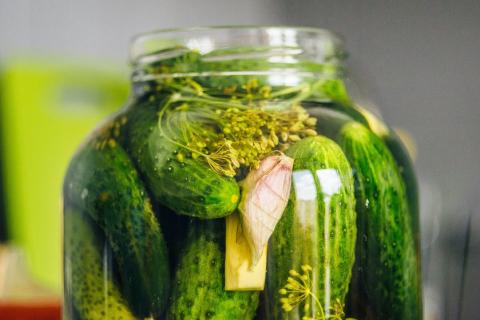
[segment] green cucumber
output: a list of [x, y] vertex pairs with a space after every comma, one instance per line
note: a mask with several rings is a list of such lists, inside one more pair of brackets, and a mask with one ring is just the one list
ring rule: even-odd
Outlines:
[[[384, 142], [389, 149], [396, 163], [405, 185], [411, 216], [412, 229], [415, 237], [417, 252], [420, 250], [419, 210], [418, 193], [418, 186], [412, 161], [409, 156], [408, 153], [397, 134], [392, 129], [388, 128], [388, 132], [379, 136]], [[328, 107], [317, 107], [309, 109], [309, 114], [318, 119], [316, 128], [319, 133], [323, 134], [332, 139], [338, 140], [339, 134], [342, 128], [348, 123], [354, 121], [354, 119], [336, 110], [328, 108]], [[364, 125], [368, 126], [365, 121]], [[382, 120], [376, 119], [380, 122]]]
[[241, 292], [224, 290], [225, 231], [225, 219], [205, 220], [199, 220], [193, 219], [189, 227], [188, 235], [177, 270], [173, 287], [172, 302], [167, 316], [168, 320], [195, 320], [199, 319], [234, 320], [250, 320], [254, 318], [258, 303], [259, 293], [245, 291]]
[[176, 146], [160, 134], [158, 127], [158, 116], [155, 104], [146, 104], [138, 107], [129, 118], [129, 123], [126, 136], [129, 137], [126, 142], [127, 150], [134, 160], [139, 171], [142, 175], [151, 193], [158, 202], [179, 214], [206, 219], [223, 217], [232, 213], [238, 205], [240, 189], [234, 178], [219, 175], [199, 159], [194, 159], [186, 156], [179, 162], [177, 153], [181, 148]]
[[233, 212], [238, 205], [240, 194], [239, 186], [233, 178], [225, 177], [221, 176], [204, 164], [194, 159], [186, 159], [181, 163], [175, 160], [172, 161], [164, 167], [158, 166], [154, 166], [153, 171], [158, 173], [147, 177], [150, 187], [160, 203], [168, 207], [177, 213], [194, 217], [206, 219], [225, 217]]
[[366, 127], [358, 123], [345, 124], [340, 133], [339, 141], [356, 174], [357, 221], [358, 235], [356, 254], [357, 258], [351, 292], [352, 316], [367, 319], [422, 319], [420, 276], [409, 207], [404, 184], [396, 163], [384, 142]]
[[[354, 255], [356, 236], [354, 183], [350, 166], [340, 147], [334, 141], [322, 136], [317, 136], [301, 140], [289, 148], [286, 154], [294, 159], [293, 184], [292, 191], [287, 207], [275, 229], [269, 243], [268, 256], [267, 287], [265, 299], [267, 319], [286, 319], [319, 318], [342, 314], [344, 302], [348, 289], [355, 257]], [[290, 277], [300, 284], [299, 274], [308, 277], [310, 282], [308, 286], [304, 285], [300, 292], [307, 295], [298, 303], [294, 301], [296, 293], [286, 287]]]
[[411, 217], [412, 228], [416, 241], [417, 252], [420, 252], [420, 241], [419, 237], [420, 233], [419, 220], [419, 210], [418, 187], [413, 163], [405, 147], [396, 133], [391, 129], [388, 136], [382, 137], [396, 162], [401, 175], [405, 184], [407, 196], [411, 213]]
[[159, 315], [164, 311], [168, 299], [170, 282], [169, 260], [165, 242], [158, 222], [153, 212], [151, 203], [140, 179], [128, 156], [113, 138], [105, 137], [101, 134], [82, 148], [72, 161], [67, 173], [64, 189], [65, 200], [67, 204], [72, 204], [86, 212], [103, 231], [112, 249], [120, 273], [122, 293], [128, 301], [133, 312], [140, 317], [154, 315]]
[[65, 272], [65, 289], [66, 301], [73, 301], [73, 305], [66, 303], [64, 312], [67, 319], [73, 318], [76, 312], [78, 319], [100, 320], [105, 319], [119, 320], [136, 319], [129, 309], [125, 300], [122, 296], [112, 277], [104, 267], [105, 259], [111, 257], [111, 252], [106, 244], [88, 218], [72, 208], [66, 208], [64, 220], [64, 244], [65, 254], [64, 258]]

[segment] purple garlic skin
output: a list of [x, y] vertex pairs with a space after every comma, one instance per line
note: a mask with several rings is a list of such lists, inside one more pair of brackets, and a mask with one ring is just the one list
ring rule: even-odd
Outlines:
[[257, 264], [267, 243], [287, 204], [290, 192], [293, 166], [293, 159], [283, 154], [269, 156], [262, 160], [258, 168], [250, 172], [242, 183], [242, 197], [239, 207], [243, 231], [248, 243], [251, 252], [252, 260], [252, 267]]

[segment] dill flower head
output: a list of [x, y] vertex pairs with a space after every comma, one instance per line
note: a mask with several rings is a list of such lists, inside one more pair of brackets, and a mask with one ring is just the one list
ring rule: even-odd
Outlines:
[[214, 171], [227, 176], [235, 176], [241, 167], [257, 169], [262, 160], [276, 150], [285, 151], [290, 144], [309, 136], [313, 136], [317, 134], [315, 130], [316, 119], [310, 116], [300, 104], [292, 104], [285, 108], [277, 109], [265, 106], [268, 100], [263, 97], [269, 97], [271, 89], [263, 87], [257, 89], [258, 84], [253, 79], [245, 84], [246, 98], [242, 100], [231, 98], [209, 96], [191, 79], [188, 83], [189, 93], [177, 92], [173, 94], [170, 103], [159, 112], [159, 127], [163, 135], [185, 150], [179, 152], [177, 160], [181, 161], [186, 156], [203, 159]]
[[[312, 284], [310, 275], [312, 270], [311, 265], [302, 265], [302, 274], [293, 269], [289, 271], [289, 276], [287, 279], [287, 284], [278, 291], [281, 296], [280, 301], [282, 305], [282, 309], [286, 312], [290, 311], [313, 294], [312, 291]], [[304, 311], [308, 311], [310, 307], [308, 303], [304, 303]]]
[[[279, 288], [280, 300], [284, 312], [289, 312], [299, 305], [303, 302], [303, 305], [300, 311], [303, 313], [302, 320], [340, 320], [345, 319], [344, 306], [338, 298], [329, 309], [325, 310], [320, 301], [313, 291], [312, 284], [312, 276], [311, 278], [312, 268], [310, 265], [306, 264], [301, 266], [301, 273], [295, 270], [290, 270], [286, 285], [280, 289]], [[315, 304], [319, 311], [315, 313], [314, 312], [310, 303], [312, 300]], [[353, 318], [349, 318], [346, 320], [354, 320]]]

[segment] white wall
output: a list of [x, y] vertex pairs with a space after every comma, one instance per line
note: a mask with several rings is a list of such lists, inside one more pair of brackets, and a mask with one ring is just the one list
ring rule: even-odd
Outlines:
[[283, 13], [282, 0], [244, 0], [240, 1], [216, 0], [155, 0], [136, 1], [132, 0], [84, 0], [80, 1], [66, 0], [0, 0], [0, 57], [14, 53], [27, 52], [63, 53], [72, 55], [126, 59], [129, 39], [137, 33], [162, 28], [193, 26], [203, 26], [223, 24], [278, 24]]

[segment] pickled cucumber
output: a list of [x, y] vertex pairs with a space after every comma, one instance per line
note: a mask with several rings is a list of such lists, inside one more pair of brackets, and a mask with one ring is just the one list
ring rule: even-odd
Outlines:
[[134, 111], [129, 119], [126, 147], [135, 162], [147, 185], [152, 194], [158, 202], [179, 214], [207, 219], [223, 217], [232, 213], [238, 205], [240, 197], [240, 191], [235, 179], [220, 175], [200, 160], [187, 157], [178, 159], [177, 147], [162, 136], [157, 127], [158, 117], [156, 104], [144, 104]]
[[244, 291], [240, 292], [228, 291], [224, 289], [225, 230], [225, 219], [203, 220], [192, 219], [190, 224], [188, 237], [177, 269], [173, 286], [172, 301], [167, 317], [170, 320], [201, 320], [205, 319], [226, 320], [250, 320], [254, 318], [258, 303], [259, 293], [254, 291]]
[[66, 183], [64, 187], [65, 202], [80, 208], [88, 214], [104, 233], [112, 249], [118, 268], [121, 280], [121, 290], [136, 316], [143, 317], [153, 315], [159, 315], [164, 311], [168, 297], [170, 284], [169, 259], [165, 242], [160, 226], [153, 212], [151, 203], [144, 187], [127, 155], [113, 138], [100, 136], [85, 145], [76, 155], [72, 161], [67, 173]]
[[136, 319], [127, 306], [127, 302], [122, 296], [108, 268], [108, 258], [111, 258], [111, 251], [103, 238], [99, 234], [88, 217], [84, 216], [76, 209], [65, 207], [64, 230], [65, 237], [64, 241], [65, 255], [64, 259], [65, 271], [65, 291], [66, 297], [70, 297], [74, 305], [65, 304], [65, 312], [67, 319], [71, 319], [76, 312], [79, 318], [83, 320], [101, 320], [106, 319], [121, 320]]
[[269, 243], [266, 302], [267, 319], [301, 319], [305, 317], [309, 319], [323, 319], [330, 316], [342, 317], [344, 310], [344, 302], [349, 286], [354, 259], [356, 236], [356, 223], [354, 185], [350, 166], [343, 152], [335, 142], [323, 136], [318, 136], [301, 140], [288, 149], [286, 154], [294, 159], [293, 183], [294, 187], [287, 207], [275, 230]]
[[353, 315], [367, 319], [418, 319], [422, 318], [420, 277], [416, 254], [414, 233], [412, 229], [411, 216], [405, 186], [394, 159], [383, 141], [363, 125], [351, 122], [345, 125], [341, 131], [340, 143], [356, 173], [356, 189], [359, 237], [356, 251], [357, 259], [354, 275], [355, 281], [351, 295]]

